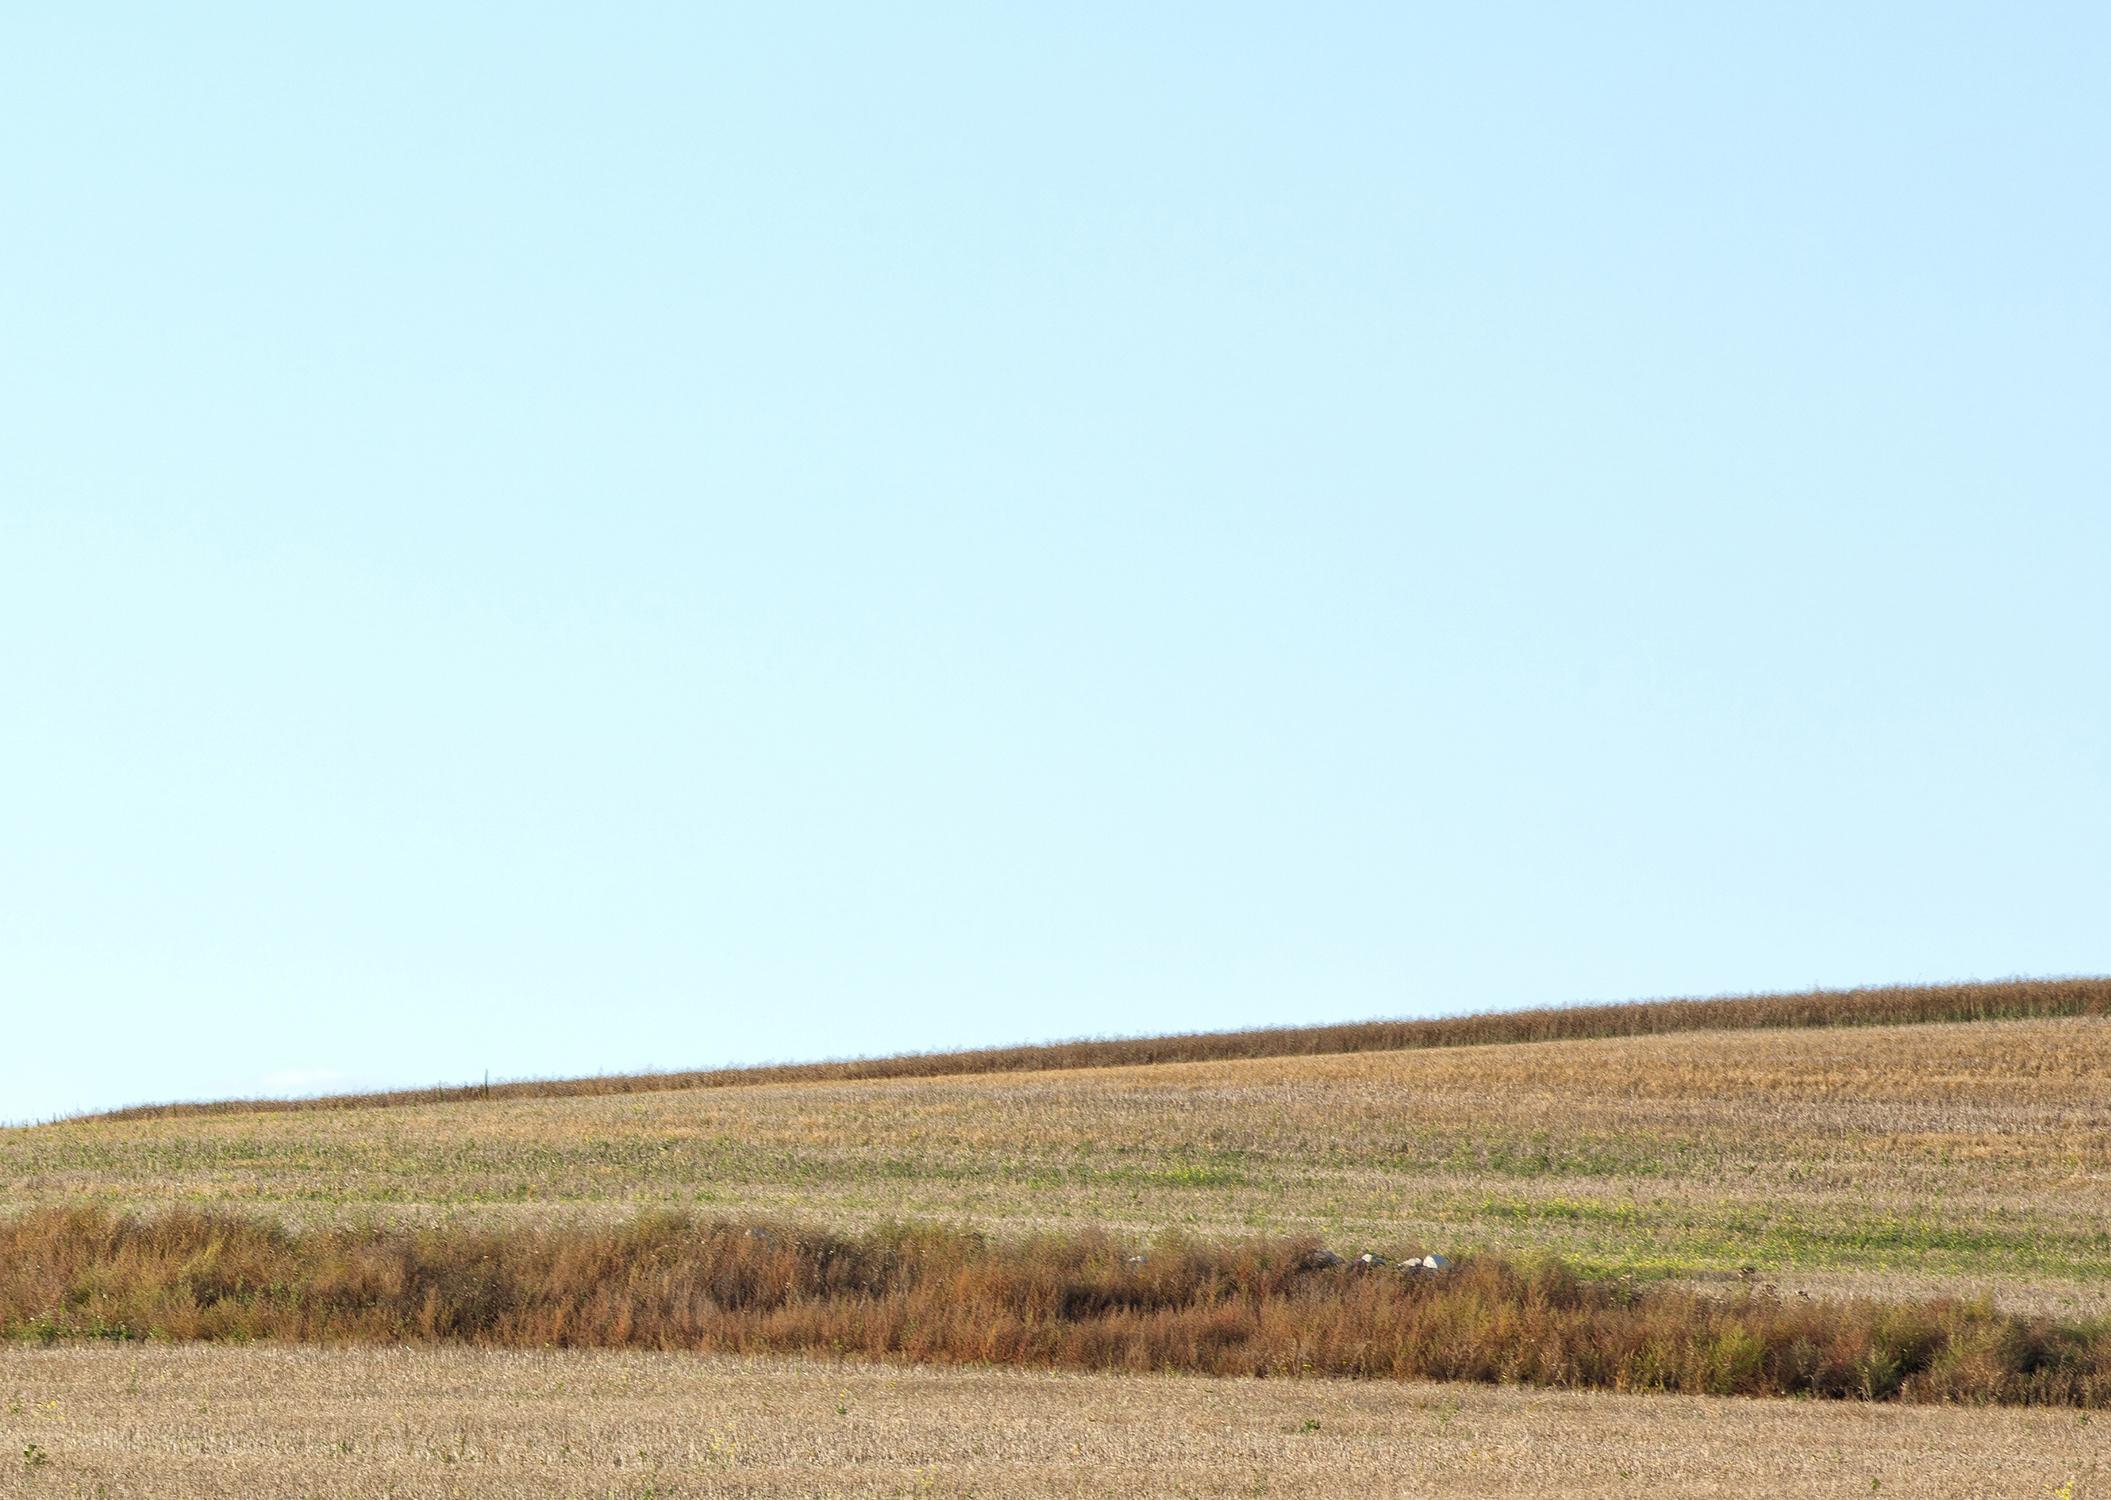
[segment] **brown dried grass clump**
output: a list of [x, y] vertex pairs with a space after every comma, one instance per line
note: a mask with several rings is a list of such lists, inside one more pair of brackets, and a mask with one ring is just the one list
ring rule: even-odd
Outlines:
[[1785, 1299], [1759, 1288], [1722, 1295], [1581, 1278], [1557, 1263], [1525, 1265], [1479, 1256], [1435, 1276], [1314, 1264], [1311, 1240], [1273, 1239], [1218, 1246], [1164, 1238], [1140, 1264], [1098, 1232], [999, 1241], [965, 1230], [892, 1226], [857, 1235], [650, 1215], [613, 1228], [290, 1230], [263, 1219], [179, 1211], [147, 1219], [90, 1209], [48, 1209], [0, 1223], [0, 1333], [27, 1339], [289, 1340], [822, 1354], [915, 1362], [1274, 1376], [1425, 1378], [1591, 1389], [2084, 1406], [2111, 1406], [2111, 1323], [2067, 1324], [2000, 1313], [1984, 1302]]
[[749, 1086], [758, 1084], [920, 1078], [1573, 1040], [1700, 1031], [1854, 1026], [2111, 1016], [2111, 976], [1923, 986], [1893, 986], [1796, 993], [1561, 1006], [1425, 1020], [1378, 1021], [1140, 1038], [1084, 1040], [882, 1058], [424, 1088], [299, 1099], [256, 1099], [148, 1104], [96, 1114], [87, 1118], [129, 1120], [229, 1113], [378, 1108], [498, 1099], [553, 1098]]

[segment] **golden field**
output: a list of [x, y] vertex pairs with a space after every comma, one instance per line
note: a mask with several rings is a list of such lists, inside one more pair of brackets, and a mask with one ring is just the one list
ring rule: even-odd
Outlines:
[[325, 1496], [409, 1500], [497, 1497], [922, 1496], [1541, 1496], [1545, 1497], [1732, 1496], [2095, 1497], [2111, 1486], [2111, 1433], [2103, 1416], [2070, 1411], [1591, 1395], [1474, 1386], [892, 1368], [777, 1360], [469, 1350], [188, 1346], [131, 1349], [102, 1346], [0, 1351], [0, 1495], [36, 1497]]
[[[2111, 1019], [2069, 1018], [1705, 1031], [1090, 1067], [874, 1077], [800, 1076], [675, 1089], [562, 1090], [389, 1107], [151, 1113], [0, 1131], [0, 1211], [193, 1208], [304, 1228], [417, 1225], [499, 1230], [631, 1223], [643, 1211], [860, 1231], [889, 1221], [941, 1222], [1010, 1237], [1105, 1228], [1117, 1244], [1311, 1234], [1342, 1250], [1485, 1252], [1766, 1294], [1958, 1295], [2072, 1319], [2111, 1311]], [[2070, 1499], [2111, 1494], [2111, 1445], [2102, 1414], [2075, 1410], [1631, 1395], [1385, 1380], [1263, 1379], [928, 1367], [632, 1350], [538, 1351], [450, 1346], [78, 1343], [0, 1350], [0, 1494], [457, 1496], [1276, 1495], [2032, 1495]]]
[[1582, 1268], [1727, 1279], [1746, 1267], [1787, 1289], [1891, 1295], [1960, 1290], [2010, 1306], [2075, 1315], [2111, 1307], [2111, 1020], [2087, 1018], [1665, 1035], [949, 1077], [810, 1082], [405, 1107], [74, 1121], [0, 1133], [0, 1213], [58, 1204], [234, 1208], [305, 1224], [371, 1220], [484, 1223], [609, 1221], [650, 1207], [857, 1227], [888, 1219], [938, 1220], [1007, 1232], [1100, 1225], [1141, 1242], [1168, 1228], [1203, 1236], [1314, 1232], [1339, 1248], [1553, 1251]]

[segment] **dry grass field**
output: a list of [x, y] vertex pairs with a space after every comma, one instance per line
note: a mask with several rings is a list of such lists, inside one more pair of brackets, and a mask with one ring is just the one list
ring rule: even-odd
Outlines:
[[[1273, 1033], [1231, 1055], [1095, 1067], [1079, 1052], [1052, 1071], [958, 1065], [692, 1082], [689, 1087], [541, 1088], [368, 1107], [150, 1112], [0, 1131], [0, 1215], [55, 1208], [204, 1209], [299, 1227], [567, 1228], [669, 1209], [707, 1219], [796, 1221], [850, 1232], [893, 1221], [938, 1221], [1009, 1237], [1103, 1226], [1120, 1245], [1310, 1233], [1339, 1248], [1559, 1255], [1581, 1270], [1818, 1294], [1954, 1294], [2071, 1318], [2111, 1312], [2111, 1018], [2086, 1013], [2038, 1018], [1693, 1031], [1629, 1016], [1626, 1035], [1448, 1045], [1426, 1036], [1401, 1050], [1320, 1051]], [[0, 1494], [460, 1496], [1268, 1494], [1467, 1495], [2026, 1495], [2111, 1495], [2111, 1444], [2100, 1412], [1604, 1394], [1505, 1387], [917, 1367], [658, 1352], [64, 1342], [0, 1350]]]
[[1667, 1035], [949, 1077], [814, 1082], [353, 1110], [84, 1120], [0, 1133], [0, 1212], [64, 1203], [240, 1208], [303, 1223], [356, 1221], [567, 1222], [621, 1218], [643, 1208], [790, 1218], [851, 1229], [889, 1218], [932, 1219], [1008, 1232], [1101, 1225], [1140, 1242], [1168, 1227], [1206, 1236], [1316, 1232], [1335, 1245], [1558, 1253], [1582, 1268], [1729, 1278], [1747, 1265], [1786, 1288], [1887, 1295], [1962, 1290], [2011, 1306], [2074, 1315], [2111, 1307], [2111, 1020], [2087, 1018]]
[[1533, 1496], [1596, 1500], [1633, 1495], [2092, 1499], [2111, 1492], [2111, 1424], [2071, 1411], [1582, 1395], [1472, 1386], [1078, 1375], [614, 1354], [197, 1346], [132, 1349], [103, 1346], [0, 1351], [0, 1495], [171, 1500], [224, 1495], [434, 1500], [543, 1497], [874, 1496]]

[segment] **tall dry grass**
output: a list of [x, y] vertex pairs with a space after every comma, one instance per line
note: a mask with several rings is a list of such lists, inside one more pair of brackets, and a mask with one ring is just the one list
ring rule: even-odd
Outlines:
[[352, 1341], [806, 1353], [926, 1362], [1277, 1376], [1425, 1378], [1595, 1389], [2087, 1406], [2111, 1406], [2111, 1324], [2060, 1324], [1954, 1299], [1897, 1304], [1788, 1298], [1749, 1288], [1726, 1296], [1581, 1278], [1556, 1263], [1525, 1266], [1482, 1256], [1435, 1275], [1317, 1264], [1309, 1240], [1257, 1240], [1230, 1246], [1163, 1240], [1140, 1263], [1094, 1232], [1002, 1242], [957, 1229], [889, 1227], [858, 1235], [653, 1215], [614, 1228], [290, 1230], [265, 1220], [182, 1211], [145, 1219], [89, 1209], [48, 1209], [0, 1223], [0, 1329], [17, 1338]]
[[375, 1108], [498, 1099], [570, 1097], [748, 1086], [757, 1084], [917, 1078], [1572, 1040], [1685, 1032], [2111, 1016], [2111, 976], [1928, 986], [1894, 986], [1797, 993], [1562, 1006], [1426, 1020], [1379, 1021], [1140, 1038], [1086, 1040], [881, 1058], [423, 1088], [298, 1099], [257, 1099], [149, 1104], [105, 1112], [87, 1118], [130, 1120], [225, 1113]]

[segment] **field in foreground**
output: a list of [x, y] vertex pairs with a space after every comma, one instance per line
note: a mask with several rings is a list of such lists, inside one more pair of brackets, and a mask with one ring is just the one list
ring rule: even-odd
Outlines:
[[847, 1229], [894, 1217], [965, 1224], [1005, 1233], [1101, 1225], [1140, 1244], [1168, 1227], [1207, 1237], [1315, 1233], [1349, 1254], [1370, 1245], [1562, 1255], [1582, 1269], [1732, 1278], [1747, 1264], [1788, 1292], [1991, 1295], [2002, 1305], [2074, 1316], [2111, 1308], [2111, 1019], [2084, 1018], [1670, 1035], [978, 1076], [826, 1082], [400, 1108], [78, 1121], [0, 1133], [0, 1212], [69, 1204], [234, 1208], [294, 1222], [609, 1223], [648, 1208], [789, 1219]]
[[0, 1350], [0, 1495], [182, 1499], [225, 1494], [418, 1497], [983, 1496], [1481, 1496], [1612, 1497], [1668, 1495], [2101, 1497], [2111, 1490], [2111, 1426], [2075, 1412], [1585, 1395], [1477, 1387], [936, 1370], [658, 1355], [379, 1349], [67, 1346]]

